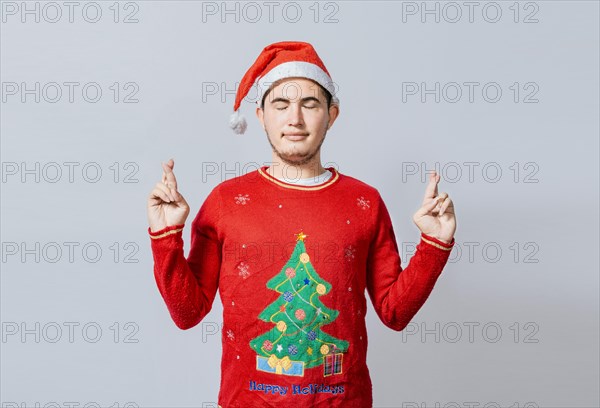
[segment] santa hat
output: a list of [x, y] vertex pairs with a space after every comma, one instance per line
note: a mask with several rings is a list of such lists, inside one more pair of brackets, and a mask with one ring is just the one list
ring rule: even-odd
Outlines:
[[258, 101], [262, 101], [263, 97], [273, 83], [280, 79], [292, 77], [303, 77], [314, 81], [322, 86], [331, 93], [333, 104], [339, 104], [339, 100], [335, 95], [335, 87], [330, 75], [311, 44], [304, 42], [288, 42], [275, 43], [265, 47], [254, 63], [246, 72], [238, 88], [234, 105], [234, 112], [230, 118], [230, 127], [238, 134], [243, 134], [248, 126], [244, 117], [239, 111], [241, 102], [253, 86], [257, 86], [258, 92]]

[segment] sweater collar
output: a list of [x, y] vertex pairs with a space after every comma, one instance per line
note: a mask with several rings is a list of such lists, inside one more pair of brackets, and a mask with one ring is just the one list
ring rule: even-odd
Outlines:
[[327, 167], [326, 169], [331, 171], [332, 173], [331, 177], [323, 183], [314, 185], [300, 185], [288, 183], [275, 177], [271, 175], [267, 172], [268, 166], [264, 165], [258, 169], [258, 173], [266, 180], [282, 188], [288, 189], [308, 191], [315, 191], [322, 190], [331, 186], [335, 185], [340, 179], [340, 175], [334, 167]]

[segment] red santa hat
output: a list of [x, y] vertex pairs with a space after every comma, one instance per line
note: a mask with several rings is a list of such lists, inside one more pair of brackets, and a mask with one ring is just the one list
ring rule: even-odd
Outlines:
[[238, 88], [234, 105], [234, 112], [230, 118], [230, 126], [236, 134], [243, 134], [247, 127], [247, 123], [243, 115], [239, 113], [240, 104], [253, 86], [257, 86], [258, 92], [258, 101], [262, 101], [263, 97], [273, 83], [280, 79], [292, 77], [303, 77], [314, 81], [322, 86], [332, 94], [332, 103], [339, 104], [339, 100], [336, 96], [334, 84], [328, 71], [311, 44], [304, 42], [295, 42], [288, 41], [271, 44], [265, 47], [254, 63], [246, 72]]

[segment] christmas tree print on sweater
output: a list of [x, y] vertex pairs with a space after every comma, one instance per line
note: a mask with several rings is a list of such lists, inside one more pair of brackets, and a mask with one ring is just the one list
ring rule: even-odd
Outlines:
[[257, 354], [257, 370], [283, 375], [303, 376], [306, 369], [323, 365], [323, 375], [328, 376], [342, 373], [342, 353], [347, 352], [349, 343], [331, 336], [320, 328], [334, 321], [340, 312], [324, 307], [319, 297], [330, 292], [332, 286], [320, 277], [312, 266], [303, 241], [308, 236], [301, 232], [296, 234], [297, 242], [289, 260], [283, 267], [279, 273], [267, 282], [267, 287], [281, 294], [275, 301], [265, 308], [258, 317], [262, 320], [275, 324], [272, 329], [250, 341], [250, 346]]

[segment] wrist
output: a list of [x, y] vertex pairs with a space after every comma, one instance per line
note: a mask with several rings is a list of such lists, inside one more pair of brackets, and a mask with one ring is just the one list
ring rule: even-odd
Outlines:
[[448, 245], [452, 243], [453, 239], [447, 240], [448, 239], [444, 239], [437, 237], [436, 239], [444, 243], [448, 244]]

